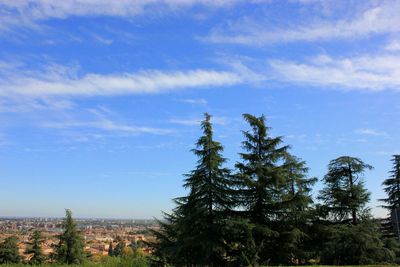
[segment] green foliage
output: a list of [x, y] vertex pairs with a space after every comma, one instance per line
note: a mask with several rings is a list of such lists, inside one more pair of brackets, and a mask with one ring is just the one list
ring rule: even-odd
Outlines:
[[126, 244], [124, 242], [120, 241], [115, 248], [113, 252], [113, 256], [119, 257], [117, 256], [122, 256], [124, 248], [125, 248]]
[[19, 263], [21, 260], [21, 258], [18, 251], [18, 244], [17, 246], [18, 241], [17, 237], [13, 236], [6, 238], [0, 245], [0, 264], [13, 263]]
[[239, 154], [242, 160], [236, 164], [237, 174], [230, 176], [228, 170], [221, 166], [226, 161], [220, 154], [222, 146], [213, 140], [209, 114], [202, 124], [203, 135], [197, 143], [197, 148], [193, 150], [199, 159], [196, 168], [186, 176], [185, 187], [190, 190], [188, 196], [175, 199], [177, 205], [172, 214], [165, 214], [164, 220], [160, 221], [161, 231], [154, 233], [158, 241], [154, 246], [156, 263], [163, 267], [169, 264], [175, 266], [257, 266], [261, 264], [306, 264], [319, 261], [331, 264], [358, 264], [395, 261], [400, 247], [394, 239], [386, 239], [381, 236], [377, 224], [370, 219], [366, 205], [369, 199], [369, 192], [364, 188], [363, 173], [372, 167], [357, 158], [341, 157], [331, 161], [328, 167], [328, 174], [324, 177], [325, 187], [318, 198], [324, 203], [314, 206], [311, 194], [312, 187], [318, 179], [308, 177], [308, 169], [305, 162], [290, 154], [281, 137], [271, 137], [264, 116], [256, 117], [245, 113], [244, 118], [251, 128], [244, 132], [243, 152]]
[[321, 263], [325, 264], [344, 265], [348, 264], [351, 265], [364, 265], [376, 263], [384, 263], [393, 262], [395, 255], [393, 251], [385, 247], [380, 238], [378, 224], [371, 220], [364, 220], [357, 225], [349, 224], [342, 224], [327, 226], [322, 233], [326, 241], [324, 244], [321, 254]]
[[[383, 181], [382, 185], [384, 186], [384, 190], [387, 195], [387, 198], [381, 199], [379, 200], [384, 203], [383, 207], [387, 209], [390, 213], [396, 208], [400, 207], [400, 155], [393, 155], [392, 161], [393, 163], [393, 168], [389, 173], [389, 177]], [[390, 238], [396, 236], [394, 229], [394, 223], [390, 215], [384, 222], [382, 229], [386, 237]]]
[[[248, 114], [244, 114], [244, 119], [249, 123], [251, 130], [242, 132], [245, 139], [242, 144], [244, 152], [239, 154], [242, 160], [235, 165], [238, 171], [237, 178], [238, 195], [237, 206], [243, 208], [243, 212], [241, 216], [247, 218], [254, 226], [252, 229], [251, 241], [245, 243], [252, 242], [260, 249], [254, 256], [262, 263], [266, 263], [270, 261], [273, 254], [271, 243], [279, 234], [274, 227], [274, 222], [281, 214], [281, 209], [283, 201], [283, 196], [282, 187], [285, 182], [283, 161], [284, 162], [288, 147], [282, 145], [282, 137], [271, 138], [268, 133], [270, 128], [265, 125], [265, 116], [257, 117]], [[255, 257], [249, 261], [256, 262]]]
[[357, 224], [357, 217], [361, 215], [365, 206], [369, 200], [370, 194], [365, 188], [363, 180], [362, 180], [365, 170], [369, 170], [374, 167], [364, 163], [361, 159], [347, 156], [343, 156], [331, 161], [328, 166], [328, 172], [324, 178], [325, 188], [320, 191], [319, 199], [324, 202], [324, 208], [329, 216], [335, 221], [340, 222], [351, 218], [353, 224]]
[[80, 232], [78, 231], [77, 226], [72, 217], [72, 212], [67, 209], [66, 212], [66, 216], [62, 224], [63, 232], [59, 237], [59, 242], [56, 248], [55, 258], [57, 262], [68, 264], [81, 264], [85, 261], [86, 257], [84, 250], [84, 244], [83, 239]]
[[[150, 262], [148, 256], [138, 255], [133, 255], [129, 257], [113, 257], [105, 256], [101, 257], [100, 262], [94, 262], [86, 261], [78, 265], [72, 265], [72, 266], [89, 267], [151, 267]], [[35, 265], [38, 267], [56, 267], [71, 266], [71, 265], [62, 264], [58, 263], [53, 263], [51, 264], [45, 264]], [[0, 266], [4, 267], [27, 267], [23, 264], [6, 264]]]
[[226, 262], [227, 245], [224, 236], [227, 218], [233, 205], [230, 173], [228, 169], [223, 167], [226, 160], [221, 155], [223, 148], [221, 144], [214, 140], [210, 114], [205, 114], [205, 118], [201, 125], [204, 134], [198, 140], [196, 144], [196, 148], [191, 151], [198, 157], [197, 165], [194, 170], [187, 174], [184, 185], [189, 191], [189, 195], [187, 196], [175, 199], [177, 206], [171, 215], [167, 214], [165, 216], [166, 223], [161, 222], [161, 231], [155, 234], [160, 242], [156, 246], [156, 254], [160, 261], [166, 261], [178, 266], [195, 265], [224, 266]]
[[108, 252], [108, 256], [114, 256], [114, 251], [112, 246], [112, 242], [110, 242]]
[[387, 195], [387, 198], [383, 199], [380, 200], [387, 204], [386, 205], [382, 206], [386, 208], [390, 211], [395, 208], [400, 206], [400, 155], [393, 155], [392, 161], [393, 163], [393, 168], [390, 172], [390, 174], [389, 178], [385, 179], [383, 183], [382, 184]]
[[42, 244], [44, 240], [40, 231], [39, 230], [35, 230], [32, 235], [31, 234], [30, 240], [26, 249], [25, 254], [31, 255], [29, 261], [30, 264], [36, 265], [44, 263], [46, 259], [44, 255], [43, 254], [42, 248]]
[[309, 236], [305, 233], [311, 213], [310, 205], [312, 201], [311, 194], [311, 186], [316, 182], [316, 178], [307, 178], [308, 169], [305, 163], [288, 153], [288, 146], [283, 145], [282, 137], [270, 137], [269, 132], [270, 128], [265, 125], [265, 116], [257, 117], [245, 113], [244, 119], [249, 123], [251, 130], [243, 132], [244, 136], [243, 146], [244, 152], [239, 154], [243, 161], [236, 164], [238, 170], [237, 183], [239, 196], [236, 206], [244, 208], [241, 213], [241, 217], [247, 218], [253, 225], [249, 239], [244, 243], [254, 243], [258, 250], [250, 261], [253, 265], [257, 262], [265, 263], [286, 264], [296, 261], [301, 262], [306, 260], [306, 254], [302, 248], [304, 242]]

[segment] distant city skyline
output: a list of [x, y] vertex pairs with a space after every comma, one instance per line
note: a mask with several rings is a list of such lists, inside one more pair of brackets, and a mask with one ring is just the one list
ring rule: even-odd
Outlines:
[[400, 1], [306, 1], [298, 0], [278, 1], [206, 0], [82, 1], [0, 1], [0, 217], [63, 217], [65, 208], [72, 209], [75, 218], [161, 218], [161, 211], [170, 212], [174, 205], [172, 199], [187, 194], [182, 186], [184, 177], [195, 165], [196, 159], [190, 151], [201, 133], [199, 123], [205, 111], [213, 115], [215, 139], [223, 144], [228, 167], [233, 169], [241, 151], [242, 131], [248, 129], [241, 114], [265, 115], [273, 136], [284, 136], [285, 144], [291, 145], [291, 153], [305, 160], [310, 170], [309, 175], [320, 179], [312, 192], [316, 196], [330, 160], [343, 155], [358, 157], [375, 168], [366, 173], [366, 186], [371, 193], [370, 207], [374, 216], [383, 217], [387, 212], [379, 207], [378, 199], [385, 197], [381, 184], [391, 169], [391, 154], [400, 154], [400, 23]]

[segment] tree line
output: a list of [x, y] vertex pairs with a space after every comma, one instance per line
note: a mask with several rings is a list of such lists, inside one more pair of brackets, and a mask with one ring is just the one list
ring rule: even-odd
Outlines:
[[[131, 243], [128, 247], [119, 236], [116, 238], [117, 244], [114, 249], [110, 241], [108, 252], [108, 258], [102, 257], [94, 259], [100, 255], [92, 255], [84, 251], [85, 244], [84, 239], [75, 222], [72, 217], [72, 212], [67, 209], [66, 214], [61, 226], [63, 232], [57, 236], [58, 240], [54, 247], [54, 251], [49, 255], [45, 256], [43, 252], [42, 246], [45, 239], [40, 230], [34, 230], [30, 236], [29, 241], [24, 252], [28, 259], [24, 261], [19, 253], [18, 240], [17, 236], [11, 236], [5, 239], [0, 245], [0, 264], [8, 264], [27, 263], [31, 265], [40, 265], [50, 263], [56, 265], [81, 265], [92, 266], [86, 264], [89, 262], [98, 262], [103, 263], [108, 266], [149, 266], [147, 256], [143, 253], [142, 248], [145, 245], [140, 242]], [[114, 260], [109, 260], [113, 258]]]
[[[371, 195], [365, 187], [365, 173], [374, 168], [357, 157], [343, 156], [329, 162], [326, 175], [322, 179], [324, 186], [315, 200], [311, 193], [317, 178], [309, 176], [306, 162], [291, 154], [289, 145], [284, 144], [282, 136], [272, 137], [264, 116], [257, 117], [249, 114], [242, 115], [249, 128], [243, 132], [242, 150], [239, 154], [240, 158], [233, 171], [226, 167], [227, 159], [223, 157], [223, 145], [215, 140], [210, 115], [206, 113], [201, 125], [203, 133], [192, 151], [198, 158], [194, 169], [185, 175], [184, 186], [188, 191], [188, 195], [174, 199], [176, 206], [171, 213], [164, 213], [164, 219], [159, 221], [160, 231], [151, 230], [158, 240], [148, 245], [154, 249], [150, 264], [157, 266], [241, 266], [327, 264], [342, 265], [349, 264], [400, 263], [400, 244], [396, 237], [394, 222], [390, 216], [381, 222], [373, 218], [367, 205]], [[63, 231], [58, 237], [59, 241], [50, 257], [50, 262], [66, 264], [82, 264], [88, 259], [84, 251], [84, 241], [72, 217], [72, 212], [68, 209], [62, 225]], [[400, 155], [393, 155], [393, 168], [383, 183], [387, 197], [381, 200], [385, 208], [391, 212], [400, 206]], [[43, 237], [37, 229], [32, 235], [25, 253], [29, 255], [29, 264], [40, 264], [47, 261], [42, 252]], [[0, 244], [0, 263], [21, 263], [16, 237], [9, 237]], [[120, 242], [114, 249], [110, 243], [108, 254], [113, 258], [130, 255], [135, 248]], [[147, 266], [147, 259], [139, 266]]]
[[[393, 230], [393, 223], [390, 216], [383, 223], [373, 218], [367, 205], [370, 199], [370, 194], [366, 188], [364, 174], [374, 168], [357, 157], [343, 156], [329, 162], [326, 175], [322, 179], [324, 186], [318, 195], [316, 201], [312, 198], [311, 191], [318, 178], [309, 177], [306, 162], [291, 154], [289, 145], [284, 144], [282, 136], [272, 137], [264, 116], [257, 117], [249, 114], [242, 115], [248, 126], [248, 130], [243, 131], [242, 151], [239, 153], [240, 159], [235, 165], [235, 169], [231, 170], [225, 167], [227, 159], [223, 157], [223, 146], [214, 137], [210, 114], [206, 114], [201, 124], [203, 134], [192, 151], [198, 157], [196, 165], [192, 171], [185, 175], [184, 186], [188, 191], [188, 195], [174, 199], [176, 206], [171, 213], [165, 213], [164, 219], [160, 221], [161, 231], [154, 231], [158, 241], [154, 244], [155, 252], [155, 262], [160, 266], [242, 266], [310, 264], [316, 263], [340, 265], [351, 264], [400, 263], [400, 246]], [[383, 183], [387, 198], [381, 200], [390, 212], [400, 205], [400, 155], [394, 155], [393, 160], [393, 169]]]
[[[35, 230], [30, 237], [30, 240], [24, 253], [29, 256], [28, 263], [34, 265], [42, 264], [49, 260], [50, 261], [65, 264], [81, 264], [87, 258], [84, 249], [84, 240], [75, 222], [72, 217], [72, 213], [70, 210], [66, 210], [66, 216], [61, 225], [63, 232], [58, 237], [58, 243], [54, 249], [54, 253], [47, 259], [43, 253], [42, 246], [44, 238], [39, 230]], [[3, 241], [0, 245], [0, 264], [9, 263], [18, 263], [23, 262], [18, 250], [18, 238], [15, 236], [10, 236]]]

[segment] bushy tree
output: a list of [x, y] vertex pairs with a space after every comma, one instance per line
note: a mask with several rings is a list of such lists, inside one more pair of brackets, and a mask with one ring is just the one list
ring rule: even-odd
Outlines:
[[318, 179], [314, 177], [308, 178], [308, 169], [305, 162], [289, 154], [285, 157], [284, 166], [284, 175], [285, 179], [281, 189], [283, 192], [283, 197], [281, 205], [281, 213], [278, 217], [274, 227], [279, 235], [273, 247], [277, 258], [282, 263], [303, 264], [314, 255], [307, 246], [308, 241], [310, 241], [309, 230], [311, 221], [314, 215], [314, 209], [310, 206], [313, 202], [311, 194], [312, 187]]
[[233, 206], [230, 173], [228, 169], [223, 166], [226, 160], [221, 155], [223, 148], [221, 144], [214, 140], [213, 132], [210, 115], [205, 114], [205, 120], [200, 124], [204, 134], [198, 140], [196, 144], [196, 148], [192, 150], [198, 158], [197, 164], [194, 170], [187, 174], [184, 185], [189, 191], [189, 195], [175, 199], [176, 207], [171, 215], [165, 214], [165, 222], [161, 222], [161, 231], [155, 234], [160, 242], [156, 245], [156, 254], [161, 259], [165, 259], [169, 262], [177, 266], [192, 266], [196, 265], [205, 266], [225, 266], [227, 259], [227, 247], [225, 235], [226, 231], [227, 218]]
[[331, 225], [323, 230], [323, 237], [326, 241], [322, 247], [321, 260], [321, 264], [338, 265], [369, 265], [379, 263], [386, 263], [393, 262], [395, 255], [393, 251], [385, 247], [384, 243], [382, 242], [379, 230], [379, 225], [374, 221], [370, 219], [365, 219], [356, 224], [341, 224]]
[[120, 241], [116, 246], [113, 252], [113, 256], [119, 257], [117, 256], [122, 256], [124, 248], [126, 247], [126, 244], [122, 241]]
[[393, 167], [389, 174], [389, 178], [385, 179], [383, 183], [382, 184], [387, 195], [387, 198], [382, 199], [380, 200], [386, 204], [382, 206], [384, 207], [391, 211], [395, 208], [400, 206], [400, 155], [393, 155], [392, 161], [393, 163]]
[[[244, 139], [242, 146], [245, 152], [239, 154], [242, 160], [235, 165], [238, 170], [238, 187], [240, 188], [241, 200], [239, 205], [244, 207], [251, 221], [257, 224], [267, 226], [270, 222], [276, 216], [277, 206], [281, 204], [282, 198], [282, 192], [278, 186], [284, 182], [284, 169], [282, 164], [287, 152], [288, 147], [282, 145], [283, 142], [282, 137], [270, 137], [268, 132], [270, 128], [266, 126], [264, 116], [258, 117], [248, 114], [244, 114], [244, 119], [249, 123], [251, 130], [243, 131]], [[271, 233], [266, 229], [266, 237]]]
[[39, 265], [45, 262], [46, 259], [43, 253], [42, 248], [42, 244], [44, 240], [43, 236], [39, 230], [35, 230], [31, 236], [29, 241], [27, 245], [28, 245], [26, 249], [25, 254], [26, 254], [30, 255], [29, 262], [31, 264], [35, 265]]
[[389, 177], [383, 181], [382, 185], [384, 186], [384, 190], [388, 197], [379, 200], [385, 204], [381, 206], [385, 208], [389, 211], [389, 216], [384, 220], [382, 229], [386, 237], [391, 238], [397, 237], [397, 234], [395, 234], [395, 226], [393, 220], [392, 222], [391, 214], [396, 208], [400, 208], [400, 155], [393, 155], [392, 161], [393, 163], [393, 168], [389, 173]]
[[332, 219], [338, 222], [350, 219], [354, 225], [357, 223], [359, 214], [365, 211], [364, 209], [370, 197], [370, 193], [365, 189], [363, 177], [366, 170], [371, 170], [373, 167], [363, 162], [361, 159], [347, 156], [343, 156], [331, 161], [328, 166], [328, 172], [324, 178], [325, 187], [320, 192], [319, 198], [324, 204], [323, 208]]
[[114, 252], [112, 244], [112, 242], [109, 243], [108, 256], [114, 256]]
[[317, 238], [322, 240], [320, 248], [321, 262], [324, 264], [368, 264], [388, 262], [392, 262], [395, 258], [395, 253], [386, 246], [379, 231], [379, 224], [369, 216], [369, 210], [364, 208], [369, 200], [370, 194], [364, 186], [363, 176], [365, 171], [373, 168], [360, 159], [346, 156], [332, 160], [328, 166], [328, 173], [324, 178], [325, 188], [320, 191], [319, 199], [323, 201], [321, 211], [323, 218], [328, 219], [320, 226]]
[[79, 231], [75, 222], [72, 217], [72, 212], [67, 209], [66, 212], [66, 216], [62, 224], [63, 233], [59, 235], [59, 242], [56, 248], [55, 255], [57, 261], [61, 263], [68, 264], [82, 264], [86, 257], [84, 251], [84, 242], [80, 232]]
[[250, 219], [250, 223], [253, 241], [248, 240], [244, 243], [254, 243], [256, 253], [253, 253], [253, 262], [268, 263], [286, 264], [301, 260], [306, 256], [301, 248], [307, 236], [306, 231], [306, 224], [310, 214], [309, 206], [312, 202], [311, 193], [311, 187], [317, 179], [307, 177], [308, 168], [305, 163], [288, 153], [288, 146], [284, 145], [281, 137], [272, 137], [268, 134], [270, 129], [266, 124], [264, 116], [258, 117], [248, 114], [243, 114], [251, 129], [243, 132], [244, 136], [243, 146], [244, 152], [239, 154], [242, 161], [236, 164], [238, 171], [236, 183], [238, 190], [237, 206], [242, 207], [242, 217]]
[[7, 238], [1, 243], [0, 244], [0, 264], [4, 264], [19, 263], [21, 260], [21, 256], [19, 255], [18, 244], [18, 238], [15, 236], [11, 236]]

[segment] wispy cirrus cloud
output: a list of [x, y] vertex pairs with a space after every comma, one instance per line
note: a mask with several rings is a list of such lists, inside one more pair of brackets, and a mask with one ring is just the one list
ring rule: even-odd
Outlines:
[[203, 98], [187, 98], [185, 99], [178, 99], [179, 102], [195, 105], [207, 105], [208, 101]]
[[381, 136], [386, 137], [389, 135], [386, 132], [380, 131], [374, 129], [368, 128], [360, 128], [362, 129], [357, 129], [355, 132], [358, 134], [364, 135], [375, 136]]
[[395, 51], [400, 51], [400, 40], [392, 40], [392, 41], [388, 43], [385, 47], [386, 50], [394, 52]]
[[[170, 123], [183, 125], [187, 126], [191, 126], [200, 125], [204, 118], [173, 118], [169, 120]], [[225, 117], [222, 117], [214, 116], [211, 118], [212, 122], [213, 123], [219, 125], [225, 125], [229, 123], [229, 119]]]
[[102, 118], [96, 120], [86, 121], [82, 121], [72, 120], [60, 122], [44, 122], [39, 125], [46, 128], [65, 129], [74, 128], [85, 129], [85, 128], [102, 130], [112, 132], [116, 132], [126, 134], [134, 134], [132, 135], [141, 134], [146, 134], [165, 135], [173, 133], [173, 131], [169, 129], [157, 128], [118, 123], [109, 119]]
[[298, 62], [283, 60], [272, 60], [268, 63], [271, 70], [271, 75], [275, 79], [279, 81], [323, 87], [335, 87], [339, 89], [353, 89], [377, 91], [388, 89], [399, 90], [400, 82], [400, 55], [384, 54], [368, 55], [363, 56], [334, 58], [327, 55], [320, 55], [305, 62]]
[[20, 0], [16, 1], [0, 0], [0, 31], [7, 31], [14, 27], [37, 27], [38, 23], [42, 22], [49, 19], [64, 19], [69, 17], [88, 16], [104, 16], [130, 18], [144, 14], [152, 13], [156, 14], [172, 12], [176, 12], [183, 9], [198, 6], [210, 8], [218, 8], [231, 6], [238, 2], [243, 2], [243, 0], [142, 0], [138, 1], [124, 0], [113, 1], [103, 0], [80, 0], [58, 1], [36, 0]]
[[355, 16], [348, 18], [337, 19], [333, 21], [329, 19], [306, 23], [302, 22], [295, 25], [291, 25], [280, 28], [274, 28], [268, 27], [264, 18], [259, 18], [256, 20], [245, 18], [235, 23], [231, 23], [228, 27], [215, 27], [208, 36], [201, 38], [202, 40], [213, 43], [227, 43], [247, 45], [261, 45], [282, 42], [311, 41], [321, 41], [336, 39], [351, 39], [371, 36], [380, 34], [395, 33], [400, 31], [400, 2], [400, 1], [384, 1], [377, 4], [364, 10]]
[[53, 111], [59, 111], [71, 109], [75, 107], [75, 103], [69, 100], [65, 99], [44, 98], [36, 99], [31, 98], [27, 97], [10, 97], [6, 98], [0, 99], [0, 113], [28, 113], [34, 111], [46, 111], [44, 112]]
[[0, 96], [23, 96], [40, 97], [63, 96], [83, 96], [133, 94], [152, 94], [184, 89], [228, 86], [244, 82], [247, 78], [242, 74], [232, 71], [225, 71], [202, 69], [175, 71], [147, 70], [127, 73], [105, 74], [88, 73], [80, 76], [75, 73], [75, 71], [62, 66], [55, 66], [43, 72], [35, 71], [25, 71], [17, 69], [13, 71], [5, 71], [0, 77]]

